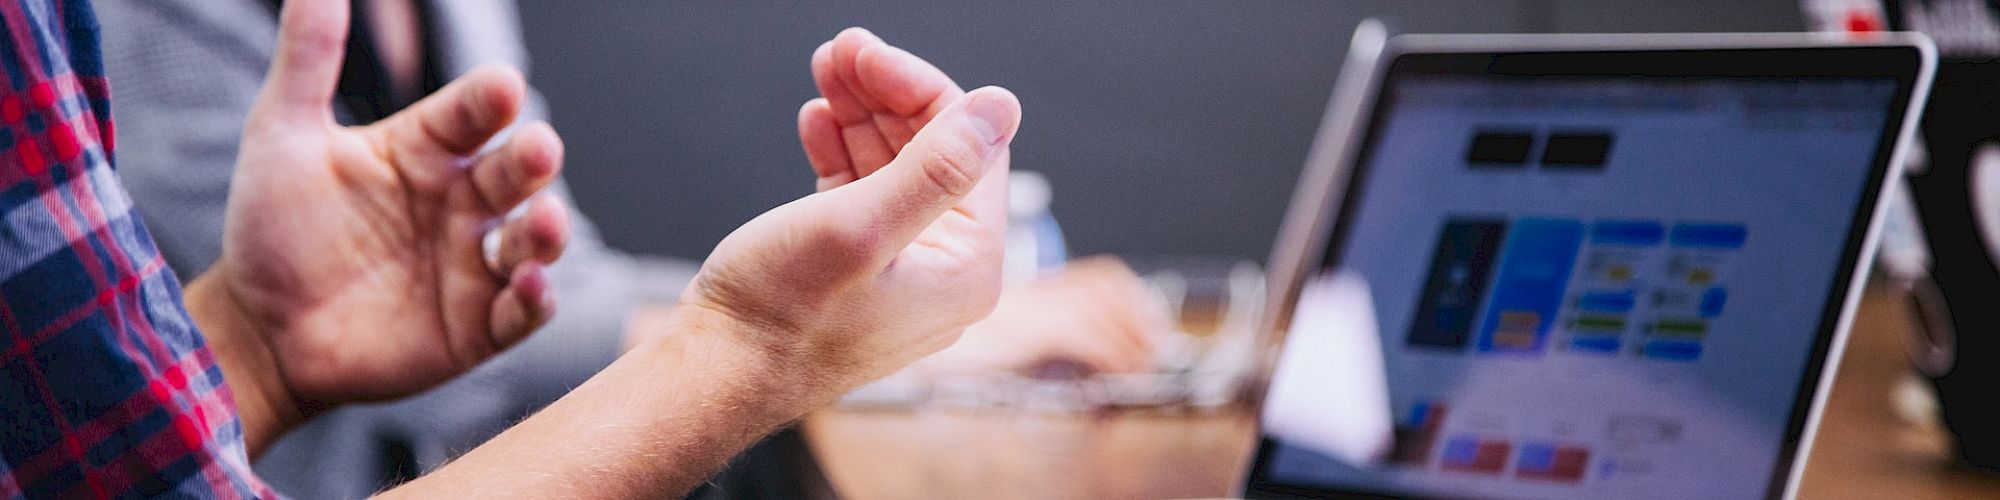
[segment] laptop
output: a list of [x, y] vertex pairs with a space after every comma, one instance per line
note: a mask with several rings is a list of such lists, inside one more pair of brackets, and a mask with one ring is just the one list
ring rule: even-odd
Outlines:
[[[1898, 182], [1900, 145], [1910, 134], [1936, 64], [1931, 44], [1919, 35], [1889, 34], [1860, 39], [1812, 34], [1700, 35], [1407, 35], [1384, 39], [1378, 25], [1363, 25], [1314, 148], [1273, 258], [1274, 306], [1269, 332], [1288, 332], [1263, 405], [1261, 440], [1243, 490], [1246, 497], [1653, 498], [1791, 498], [1872, 258], [1886, 191]], [[1374, 366], [1380, 403], [1334, 401], [1325, 394], [1355, 395], [1353, 366]], [[1325, 311], [1358, 311], [1375, 319], [1373, 327], [1358, 329], [1301, 319]], [[1338, 427], [1373, 418], [1384, 424], [1373, 442]], [[1350, 290], [1350, 304], [1323, 292], [1331, 283]], [[1305, 342], [1356, 331], [1369, 338]]]

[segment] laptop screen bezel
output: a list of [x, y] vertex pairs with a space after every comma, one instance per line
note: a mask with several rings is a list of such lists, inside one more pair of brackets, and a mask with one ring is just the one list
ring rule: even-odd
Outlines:
[[[1348, 224], [1360, 201], [1373, 151], [1401, 77], [1447, 74], [1506, 77], [1893, 78], [1898, 86], [1878, 140], [1864, 191], [1851, 216], [1838, 275], [1826, 297], [1814, 343], [1790, 411], [1785, 436], [1765, 497], [1776, 498], [1786, 495], [1808, 440], [1807, 435], [1830, 380], [1829, 359], [1835, 354], [1851, 317], [1850, 306], [1859, 291], [1884, 193], [1896, 165], [1899, 140], [1909, 134], [1935, 59], [1927, 42], [1902, 35], [1856, 44], [1783, 36], [1746, 36], [1742, 47], [1727, 47], [1728, 35], [1649, 35], [1640, 48], [1599, 47], [1589, 35], [1453, 36], [1398, 37], [1387, 44], [1363, 102], [1366, 114], [1348, 145], [1353, 154], [1315, 155], [1313, 161], [1338, 162], [1334, 186], [1318, 204], [1294, 204], [1323, 212], [1339, 205], [1329, 221], [1321, 222], [1298, 270], [1285, 282], [1275, 314], [1291, 315], [1295, 297], [1307, 277], [1337, 267], [1348, 244]], [[1287, 483], [1271, 477], [1269, 465], [1278, 442], [1261, 433], [1243, 492], [1249, 498], [1319, 497], [1408, 497], [1416, 494]], [[1342, 142], [1322, 140], [1320, 147], [1343, 147]], [[1286, 321], [1267, 322], [1282, 328]]]

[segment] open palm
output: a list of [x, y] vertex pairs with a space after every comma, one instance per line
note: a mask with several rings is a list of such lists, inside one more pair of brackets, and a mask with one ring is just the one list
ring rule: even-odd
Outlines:
[[[536, 200], [522, 216], [503, 223], [504, 216], [553, 179], [561, 164], [561, 143], [547, 124], [526, 125], [495, 150], [480, 155], [481, 148], [514, 121], [525, 91], [518, 72], [497, 68], [479, 69], [401, 113], [368, 127], [338, 127], [330, 109], [340, 68], [349, 10], [344, 0], [293, 0], [285, 3], [278, 51], [265, 87], [247, 123], [230, 196], [224, 254], [215, 271], [248, 315], [268, 323], [262, 337], [291, 395], [301, 406], [389, 398], [428, 388], [466, 370], [522, 339], [554, 311], [544, 267], [560, 254], [568, 229], [562, 205], [544, 197]], [[481, 251], [482, 235], [498, 224], [503, 243], [498, 270], [490, 270]]]

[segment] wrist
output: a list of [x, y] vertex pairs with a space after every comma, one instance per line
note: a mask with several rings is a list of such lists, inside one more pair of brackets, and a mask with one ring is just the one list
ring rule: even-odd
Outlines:
[[287, 430], [302, 422], [306, 417], [289, 390], [278, 367], [276, 358], [265, 337], [265, 321], [251, 311], [221, 275], [222, 264], [218, 263], [213, 269], [189, 283], [184, 294], [189, 313], [201, 331], [221, 370], [243, 424], [246, 447], [253, 459]]
[[789, 360], [741, 337], [759, 333], [723, 312], [683, 303], [667, 318], [646, 328], [655, 332], [636, 340], [630, 350], [588, 381], [533, 416], [431, 474], [401, 486], [388, 496], [431, 497], [537, 496], [614, 498], [681, 497], [710, 476], [741, 450], [827, 400], [830, 392], [817, 378], [818, 367]]
[[841, 371], [836, 363], [824, 358], [824, 351], [786, 344], [776, 341], [793, 336], [718, 307], [698, 302], [684, 301], [666, 318], [660, 334], [643, 341], [641, 349], [653, 349], [679, 358], [682, 363], [701, 363], [728, 368], [732, 380], [748, 393], [758, 395], [783, 413], [786, 420], [802, 416], [806, 410], [832, 400], [845, 392], [846, 382], [837, 376]]

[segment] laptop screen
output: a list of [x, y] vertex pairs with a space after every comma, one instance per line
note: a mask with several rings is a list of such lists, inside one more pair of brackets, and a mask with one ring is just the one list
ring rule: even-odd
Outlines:
[[[1395, 432], [1393, 449], [1369, 463], [1350, 463], [1328, 453], [1267, 436], [1254, 481], [1297, 486], [1302, 490], [1398, 495], [1545, 498], [1755, 498], [1775, 494], [1793, 456], [1806, 405], [1821, 366], [1904, 103], [1907, 83], [1890, 76], [1639, 74], [1568, 74], [1547, 68], [1508, 74], [1501, 59], [1454, 55], [1437, 64], [1398, 62], [1385, 80], [1324, 263], [1305, 284], [1345, 275], [1362, 278], [1376, 314]], [[1302, 300], [1297, 309], [1329, 306]]]

